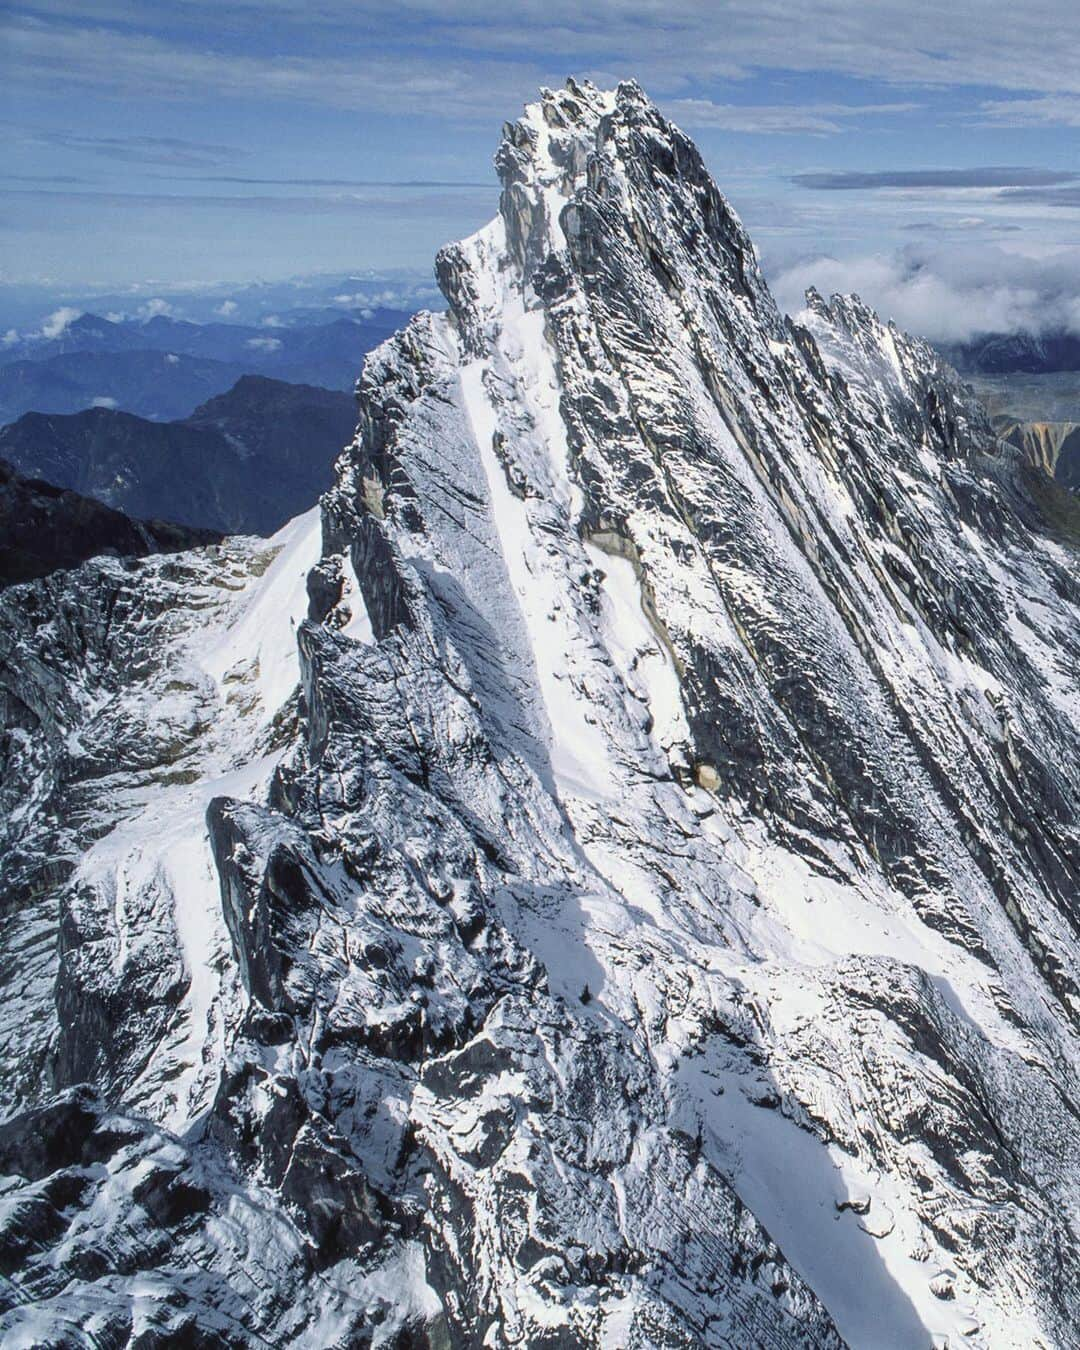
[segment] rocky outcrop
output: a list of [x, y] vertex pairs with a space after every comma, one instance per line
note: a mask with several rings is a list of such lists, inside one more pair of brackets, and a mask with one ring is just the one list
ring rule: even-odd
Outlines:
[[[45, 736], [26, 697], [8, 751], [20, 781], [51, 784], [19, 826], [26, 871], [45, 854], [46, 821], [72, 818], [65, 754], [101, 745], [113, 691], [135, 702], [131, 748], [154, 742], [159, 694], [187, 668], [182, 761], [195, 778], [165, 794], [124, 775], [99, 793], [64, 874], [37, 882], [67, 924], [53, 975], [43, 965], [27, 1000], [39, 1007], [58, 989], [98, 1058], [65, 1059], [66, 1017], [38, 1040], [51, 1083], [23, 1073], [14, 1135], [25, 1140], [39, 1111], [69, 1112], [80, 1074], [156, 1158], [144, 1193], [120, 1149], [101, 1164], [113, 1202], [106, 1219], [87, 1194], [42, 1217], [4, 1334], [66, 1326], [90, 1295], [121, 1341], [146, 1334], [141, 1318], [244, 1344], [706, 1346], [1068, 1344], [1076, 1321], [1076, 898], [1080, 876], [1080, 627], [1073, 546], [1050, 523], [968, 392], [927, 346], [884, 324], [856, 298], [811, 296], [793, 321], [776, 311], [745, 232], [691, 144], [632, 83], [607, 94], [572, 82], [530, 106], [499, 148], [500, 217], [438, 258], [449, 313], [418, 316], [365, 363], [358, 428], [320, 510], [268, 564], [237, 543], [230, 593], [204, 610], [215, 560], [182, 554], [186, 577], [156, 570], [142, 588], [169, 619], [111, 623], [112, 663], [60, 648], [75, 696]], [[8, 1198], [28, 1206], [66, 1165], [18, 1145]], [[45, 622], [17, 628], [8, 666], [47, 688]], [[161, 1244], [136, 1275], [119, 1260], [130, 1227]], [[125, 681], [118, 654], [137, 649], [147, 660], [146, 699]], [[96, 1224], [106, 1263], [88, 1277], [78, 1243]], [[136, 970], [143, 974], [129, 1020], [119, 1003]]]
[[1057, 481], [1063, 487], [1073, 491], [1080, 491], [1080, 424], [1069, 422], [1019, 422], [1004, 415], [995, 419], [995, 427], [1002, 438], [1021, 452], [1025, 461]]
[[156, 552], [175, 552], [218, 541], [223, 537], [211, 530], [196, 529], [161, 520], [135, 520], [92, 499], [41, 480], [24, 477], [5, 461], [0, 459], [0, 586], [48, 575], [55, 570], [75, 567], [89, 558], [101, 555], [140, 558]]

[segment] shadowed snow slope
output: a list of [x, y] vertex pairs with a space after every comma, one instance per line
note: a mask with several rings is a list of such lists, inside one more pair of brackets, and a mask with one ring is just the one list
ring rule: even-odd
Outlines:
[[776, 311], [747, 236], [691, 145], [632, 83], [608, 94], [570, 82], [506, 128], [496, 161], [503, 188], [497, 220], [437, 259], [449, 312], [418, 317], [366, 360], [358, 428], [321, 507], [321, 543], [305, 517], [275, 538], [132, 564], [98, 563], [6, 593], [0, 671], [8, 730], [4, 1034], [15, 1098], [0, 1134], [7, 1343], [418, 1346], [944, 1346], [1067, 1346], [1077, 1323], [1077, 953], [1080, 601], [1074, 548], [1043, 516], [954, 373], [853, 298], [809, 296], [797, 323]]

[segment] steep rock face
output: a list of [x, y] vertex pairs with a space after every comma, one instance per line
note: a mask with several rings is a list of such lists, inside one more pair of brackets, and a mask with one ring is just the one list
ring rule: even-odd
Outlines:
[[0, 749], [0, 816], [3, 832], [3, 1049], [10, 1105], [41, 1098], [51, 1084], [83, 1083], [144, 1102], [133, 1081], [149, 1064], [157, 1115], [168, 1101], [183, 1101], [187, 1086], [162, 1040], [192, 1041], [186, 1070], [195, 1075], [206, 1025], [188, 1025], [207, 1013], [209, 988], [191, 983], [205, 964], [220, 960], [211, 950], [215, 933], [227, 947], [209, 846], [203, 842], [205, 810], [217, 775], [235, 773], [259, 783], [267, 745], [283, 745], [295, 675], [295, 638], [289, 621], [291, 591], [302, 597], [318, 524], [313, 510], [270, 541], [228, 540], [213, 549], [140, 559], [99, 558], [32, 583], [10, 586], [1, 597], [0, 692], [4, 731]]
[[1026, 462], [1039, 469], [1069, 490], [1080, 491], [1080, 424], [1069, 422], [1023, 422], [1005, 417], [995, 419], [996, 429], [1003, 438], [1022, 452]]
[[[504, 131], [500, 217], [437, 261], [450, 313], [419, 316], [366, 361], [357, 434], [322, 505], [321, 553], [301, 595], [294, 574], [316, 540], [300, 526], [262, 579], [251, 574], [205, 623], [239, 665], [215, 658], [192, 615], [120, 633], [118, 652], [137, 640], [163, 682], [187, 659], [214, 724], [195, 737], [183, 799], [104, 793], [105, 833], [63, 879], [38, 883], [62, 916], [56, 971], [41, 970], [34, 999], [55, 983], [60, 1019], [40, 1040], [47, 1087], [28, 1074], [3, 1137], [12, 1215], [34, 1215], [32, 1251], [8, 1219], [19, 1300], [0, 1324], [11, 1337], [55, 1339], [89, 1307], [119, 1341], [183, 1333], [216, 1343], [689, 1346], [912, 1345], [961, 1334], [982, 1345], [1065, 1345], [1076, 1322], [1078, 746], [1080, 643], [1075, 557], [1000, 459], [991, 429], [948, 368], [853, 299], [810, 297], [794, 323], [775, 310], [746, 234], [689, 143], [631, 83], [608, 95], [570, 82]], [[14, 746], [26, 781], [66, 781], [26, 716]], [[55, 745], [98, 725], [96, 685], [50, 739]], [[25, 631], [9, 663], [40, 678], [40, 639]], [[280, 679], [262, 686], [254, 634], [273, 650]], [[285, 700], [291, 624], [297, 630], [299, 696]], [[76, 685], [87, 662], [72, 641], [63, 646]], [[135, 969], [145, 975], [130, 1016], [121, 1005]], [[26, 857], [47, 818], [27, 812]]]

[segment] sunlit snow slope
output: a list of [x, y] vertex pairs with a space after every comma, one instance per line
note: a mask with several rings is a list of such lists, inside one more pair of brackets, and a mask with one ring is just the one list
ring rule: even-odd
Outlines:
[[1027, 495], [1024, 473], [947, 366], [852, 298], [810, 296], [795, 321], [776, 311], [747, 236], [687, 139], [630, 83], [609, 94], [570, 82], [505, 129], [496, 160], [503, 191], [496, 221], [437, 259], [449, 312], [421, 316], [368, 358], [360, 385], [360, 428], [321, 507], [321, 542], [303, 517], [275, 539], [129, 565], [106, 561], [6, 593], [2, 664], [8, 816], [4, 1037], [13, 1088], [0, 1142], [5, 1344], [456, 1346], [1071, 1346], [1077, 1324], [1077, 926], [1080, 889], [1080, 602], [1076, 542]]

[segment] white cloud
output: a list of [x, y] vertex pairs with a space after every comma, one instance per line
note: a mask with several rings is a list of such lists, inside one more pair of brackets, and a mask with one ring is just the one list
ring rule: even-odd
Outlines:
[[181, 359], [176, 354], [168, 353], [165, 357], [166, 364], [173, 366], [178, 365]]
[[[151, 92], [156, 99], [220, 96], [314, 102], [341, 108], [475, 120], [505, 113], [542, 83], [555, 83], [572, 68], [606, 81], [633, 73], [658, 97], [689, 98], [719, 80], [745, 77], [761, 69], [830, 73], [887, 83], [1053, 95], [1080, 95], [1080, 51], [1075, 0], [1037, 0], [1014, 25], [1000, 6], [977, 4], [942, 6], [938, 0], [866, 0], [860, 4], [817, 0], [723, 0], [599, 0], [584, 8], [578, 0], [525, 0], [511, 7], [486, 0], [364, 0], [240, 0], [228, 6], [188, 0], [199, 12], [200, 46], [181, 44], [150, 30], [153, 8], [132, 0], [35, 0], [35, 15], [12, 17], [4, 40], [8, 75], [34, 87], [63, 70], [66, 84], [126, 97]], [[228, 51], [230, 39], [264, 21], [272, 8], [277, 50], [271, 58]]]
[[99, 396], [93, 399], [90, 406], [94, 408], [111, 409], [115, 409], [118, 405], [117, 400], [109, 396]]
[[282, 319], [276, 314], [270, 314], [262, 318], [259, 325], [266, 328], [283, 328], [286, 326]]
[[216, 307], [214, 312], [223, 317], [228, 317], [232, 315], [237, 311], [238, 307], [235, 301], [230, 300], [226, 300]]
[[863, 105], [823, 103], [799, 105], [750, 105], [718, 104], [706, 99], [670, 99], [665, 105], [665, 111], [677, 122], [689, 128], [713, 128], [736, 132], [758, 134], [835, 134], [851, 128], [843, 123], [859, 118], [860, 125], [872, 117], [910, 112], [919, 107], [917, 103], [903, 102]]
[[1080, 332], [1080, 301], [1075, 280], [1080, 271], [1080, 248], [1064, 249], [1035, 257], [997, 247], [979, 246], [906, 249], [891, 255], [869, 255], [842, 260], [830, 257], [810, 258], [788, 267], [771, 281], [779, 305], [793, 315], [802, 309], [805, 289], [812, 284], [824, 294], [857, 292], [885, 318], [894, 319], [901, 328], [938, 342], [963, 341], [985, 332]]
[[980, 106], [982, 119], [992, 125], [1006, 127], [1035, 127], [1049, 125], [1080, 127], [1080, 97], [1051, 95], [1031, 98], [984, 101]]
[[338, 294], [332, 297], [333, 304], [357, 310], [359, 317], [369, 320], [373, 318], [375, 311], [371, 303], [386, 303], [377, 298], [359, 291], [351, 294], [347, 293]]
[[14, 346], [20, 341], [20, 335], [16, 329], [10, 328], [0, 338], [0, 346], [7, 348]]
[[161, 316], [170, 316], [174, 314], [174, 306], [163, 298], [157, 297], [148, 300], [139, 306], [137, 313], [139, 317], [145, 320]]
[[245, 346], [251, 349], [268, 353], [276, 352], [282, 347], [282, 343], [280, 339], [268, 337], [266, 338], [253, 338], [246, 341]]
[[[372, 318], [376, 307], [392, 309], [413, 310], [421, 304], [439, 299], [439, 293], [433, 286], [425, 284], [400, 287], [386, 287], [377, 291], [372, 290], [340, 293], [332, 297], [332, 304], [350, 307], [360, 307], [361, 317]], [[357, 281], [361, 278], [350, 278]]]
[[54, 339], [62, 335], [74, 320], [80, 317], [83, 311], [77, 308], [65, 306], [56, 310], [45, 319], [37, 336], [46, 339]]

